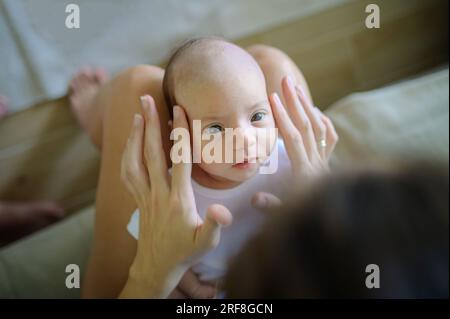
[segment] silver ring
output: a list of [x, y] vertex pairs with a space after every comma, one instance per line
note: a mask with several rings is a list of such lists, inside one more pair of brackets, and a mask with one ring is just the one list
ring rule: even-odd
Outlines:
[[319, 144], [319, 147], [322, 148], [326, 148], [327, 146], [326, 139], [321, 139], [318, 144]]

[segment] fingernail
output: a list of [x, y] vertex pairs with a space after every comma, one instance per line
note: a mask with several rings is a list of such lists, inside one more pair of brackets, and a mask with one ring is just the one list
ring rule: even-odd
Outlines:
[[277, 93], [274, 93], [273, 96], [276, 103], [280, 103], [281, 105], [281, 101]]
[[135, 114], [134, 117], [134, 126], [137, 127], [140, 123], [140, 116], [137, 114]]
[[290, 88], [294, 88], [293, 81], [290, 75], [287, 76], [287, 81], [288, 85]]
[[259, 206], [262, 208], [267, 206], [267, 198], [264, 196], [259, 196], [257, 200]]
[[267, 197], [265, 195], [262, 199], [262, 203], [263, 207], [268, 207], [269, 205], [269, 201]]
[[304, 89], [299, 85], [297, 86], [299, 91], [302, 96], [306, 96], [305, 93]]
[[178, 106], [174, 106], [173, 109], [174, 120], [176, 118], [178, 118], [179, 114], [180, 110], [179, 112], [179, 108]]
[[149, 108], [148, 101], [145, 95], [140, 97], [141, 103], [141, 109], [142, 107], [144, 117], [147, 118], [150, 114]]
[[316, 115], [320, 117], [321, 115], [321, 111], [316, 107], [314, 107], [313, 110], [316, 114]]

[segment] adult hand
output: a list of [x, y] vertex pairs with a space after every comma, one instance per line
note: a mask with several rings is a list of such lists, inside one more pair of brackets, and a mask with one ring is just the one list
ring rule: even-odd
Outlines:
[[217, 295], [217, 290], [216, 286], [211, 283], [201, 281], [196, 273], [189, 269], [183, 276], [177, 287], [172, 291], [168, 298], [173, 299], [204, 299], [213, 298]]
[[[276, 123], [285, 144], [287, 153], [291, 162], [294, 184], [297, 187], [324, 173], [329, 172], [329, 159], [338, 141], [338, 136], [334, 127], [330, 119], [323, 114], [318, 108], [314, 106], [303, 90], [299, 85], [295, 86], [289, 76], [282, 79], [282, 87], [286, 108], [282, 103], [277, 93], [271, 94], [269, 98]], [[262, 209], [269, 209], [277, 207], [281, 205], [281, 200], [272, 194], [260, 192], [256, 194], [252, 199], [253, 206]]]
[[[190, 138], [182, 138], [178, 143], [182, 143], [182, 150], [189, 153], [184, 155], [187, 160], [172, 164], [172, 178], [168, 173], [162, 142], [159, 117], [153, 98], [147, 95], [141, 98], [144, 118], [135, 114], [134, 124], [122, 160], [122, 180], [135, 200], [140, 211], [139, 234], [136, 256], [130, 270], [129, 279], [121, 295], [125, 297], [144, 297], [165, 298], [176, 286], [185, 272], [204, 254], [219, 243], [221, 227], [229, 225], [232, 219], [230, 212], [222, 205], [212, 205], [208, 207], [205, 220], [198, 215], [191, 183], [191, 174], [192, 166]], [[184, 129], [189, 137], [189, 125], [183, 109], [176, 105], [173, 110], [174, 117], [173, 126]]]

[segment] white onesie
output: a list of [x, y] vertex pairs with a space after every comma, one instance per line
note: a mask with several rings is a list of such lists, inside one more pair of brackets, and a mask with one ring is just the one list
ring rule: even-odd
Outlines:
[[[250, 179], [231, 189], [220, 190], [207, 188], [200, 185], [192, 179], [192, 185], [198, 211], [199, 215], [204, 218], [207, 207], [213, 204], [221, 204], [228, 208], [233, 216], [233, 221], [231, 226], [222, 229], [220, 242], [216, 248], [203, 256], [199, 262], [193, 268], [202, 281], [213, 281], [222, 279], [226, 271], [228, 262], [231, 257], [240, 251], [243, 245], [260, 227], [264, 219], [264, 213], [253, 208], [251, 204], [252, 196], [256, 193], [262, 191], [271, 193], [281, 198], [284, 198], [289, 189], [290, 184], [289, 179], [291, 175], [291, 166], [282, 140], [278, 139], [277, 145], [278, 153], [278, 168], [274, 174], [262, 174], [258, 173]], [[127, 228], [130, 234], [137, 239], [139, 230], [139, 212], [137, 209], [133, 214]], [[272, 152], [271, 157], [276, 156], [276, 152]]]

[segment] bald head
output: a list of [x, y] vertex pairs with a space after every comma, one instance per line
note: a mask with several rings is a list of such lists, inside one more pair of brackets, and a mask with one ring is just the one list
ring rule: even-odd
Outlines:
[[189, 104], [200, 105], [197, 100], [206, 98], [212, 100], [235, 99], [249, 91], [252, 86], [261, 88], [265, 91], [265, 85], [264, 76], [258, 64], [249, 53], [238, 46], [221, 39], [208, 37], [188, 41], [173, 54], [167, 66], [163, 84], [166, 101], [170, 111], [175, 104], [181, 104], [185, 107], [189, 107]]

